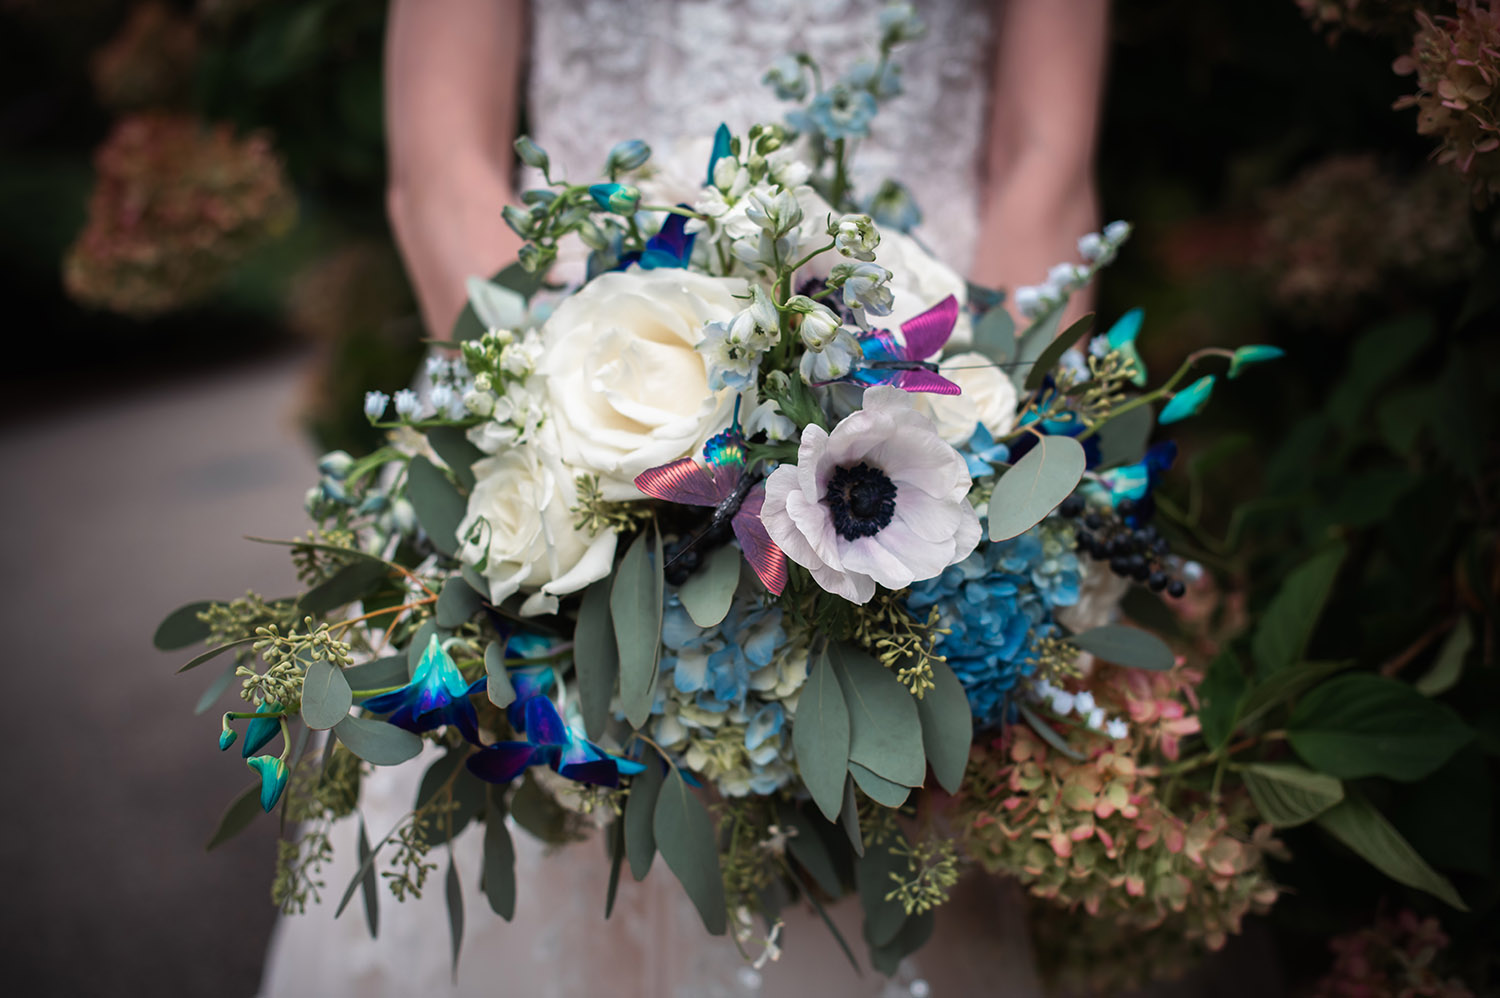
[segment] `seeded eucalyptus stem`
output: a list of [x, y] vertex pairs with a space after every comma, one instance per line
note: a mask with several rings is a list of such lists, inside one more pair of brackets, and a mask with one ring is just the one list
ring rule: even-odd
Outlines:
[[1085, 430], [1077, 439], [1081, 441], [1095, 435], [1101, 427], [1128, 411], [1153, 403], [1172, 394], [1175, 388], [1191, 371], [1198, 362], [1212, 356], [1233, 357], [1233, 352], [1220, 348], [1204, 348], [1189, 355], [1170, 378], [1159, 387], [1113, 409], [1109, 420]]

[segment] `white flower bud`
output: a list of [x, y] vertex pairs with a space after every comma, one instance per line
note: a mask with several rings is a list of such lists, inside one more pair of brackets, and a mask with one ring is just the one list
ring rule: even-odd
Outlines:
[[830, 228], [830, 233], [834, 238], [836, 250], [844, 256], [867, 262], [873, 262], [875, 258], [875, 250], [880, 242], [880, 236], [873, 221], [867, 214], [851, 214], [844, 216]]

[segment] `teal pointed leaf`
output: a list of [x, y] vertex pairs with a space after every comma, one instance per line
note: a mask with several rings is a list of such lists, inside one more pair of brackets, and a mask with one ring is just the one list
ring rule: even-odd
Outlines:
[[303, 595], [298, 601], [298, 610], [305, 614], [321, 615], [362, 599], [376, 590], [387, 575], [387, 566], [380, 560], [361, 556], [347, 565]]
[[260, 639], [256, 636], [250, 636], [216, 646], [198, 655], [177, 670], [179, 674], [193, 669], [211, 660], [229, 649], [249, 644]]
[[588, 738], [597, 741], [603, 737], [610, 715], [610, 705], [619, 675], [619, 657], [610, 606], [611, 578], [606, 578], [591, 584], [584, 592], [580, 606], [574, 637], [574, 659], [578, 690], [579, 709]]
[[1088, 334], [1092, 328], [1095, 317], [1093, 313], [1089, 313], [1072, 324], [1044, 347], [1027, 373], [1023, 385], [1025, 391], [1034, 391], [1042, 387], [1047, 377], [1066, 351], [1071, 348]]
[[910, 787], [922, 787], [926, 771], [920, 718], [914, 698], [894, 674], [861, 649], [846, 645], [833, 645], [829, 654], [847, 706], [850, 722], [849, 760], [860, 764], [884, 779]]
[[653, 830], [658, 850], [697, 908], [706, 930], [712, 935], [724, 935], [727, 929], [727, 909], [714, 826], [706, 808], [693, 794], [679, 771], [673, 768], [661, 789], [654, 815]]
[[972, 715], [968, 700], [961, 683], [948, 665], [941, 661], [933, 661], [932, 666], [934, 688], [927, 691], [922, 699], [917, 702], [925, 754], [939, 784], [951, 794], [956, 794], [960, 788], [968, 761], [969, 750], [973, 737]]
[[1040, 522], [1071, 494], [1083, 476], [1087, 462], [1083, 447], [1072, 436], [1044, 435], [1020, 460], [999, 478], [992, 493], [987, 515], [989, 539], [996, 542], [1016, 537]]
[[1205, 407], [1211, 395], [1216, 379], [1215, 375], [1206, 375], [1198, 379], [1183, 389], [1178, 391], [1162, 409], [1157, 420], [1159, 425], [1167, 425], [1196, 415]]
[[372, 853], [364, 821], [361, 816], [359, 825], [358, 858], [365, 874], [360, 878], [361, 891], [368, 930], [372, 939], [378, 938], [379, 918], [379, 894], [377, 877], [372, 860]]
[[861, 857], [866, 853], [859, 821], [856, 795], [852, 776], [845, 775], [843, 802], [839, 815], [839, 821], [845, 832], [856, 855]]
[[161, 651], [175, 651], [207, 640], [210, 635], [209, 625], [198, 618], [198, 614], [215, 605], [213, 601], [200, 601], [185, 605], [172, 612], [161, 623], [153, 635], [153, 645]]
[[461, 884], [453, 855], [450, 851], [445, 883], [445, 897], [450, 935], [452, 981], [456, 985], [458, 968], [464, 929], [464, 909]]
[[637, 882], [643, 880], [652, 866], [656, 852], [654, 830], [655, 810], [664, 781], [664, 772], [659, 761], [653, 758], [646, 762], [646, 768], [632, 779], [625, 807], [624, 822], [625, 848], [632, 875]]
[[240, 834], [263, 812], [260, 802], [262, 787], [261, 780], [256, 780], [231, 802], [221, 817], [215, 830], [205, 846], [206, 851], [211, 851]]
[[850, 748], [850, 721], [847, 705], [838, 679], [826, 651], [818, 656], [799, 695], [797, 716], [792, 723], [792, 740], [798, 770], [815, 803], [830, 821], [835, 821], [842, 805]]
[[627, 551], [619, 566], [610, 592], [610, 608], [619, 657], [619, 686], [623, 712], [633, 727], [641, 727], [650, 715], [661, 645], [664, 586], [660, 534], [642, 531]]
[[435, 549], [449, 557], [456, 557], [460, 544], [456, 532], [467, 510], [467, 502], [442, 471], [424, 456], [412, 457], [408, 467], [407, 494], [419, 522]]
[[516, 895], [515, 859], [513, 842], [506, 823], [506, 814], [503, 805], [504, 787], [494, 786], [489, 788], [488, 800], [485, 816], [485, 833], [483, 851], [483, 878], [485, 894], [492, 911], [507, 922], [514, 918]]

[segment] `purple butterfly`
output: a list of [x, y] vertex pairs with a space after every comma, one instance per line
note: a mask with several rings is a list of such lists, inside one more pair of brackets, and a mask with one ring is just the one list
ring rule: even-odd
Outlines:
[[760, 518], [765, 496], [764, 481], [751, 478], [746, 463], [745, 441], [739, 426], [737, 400], [735, 420], [731, 428], [711, 438], [704, 446], [704, 461], [685, 458], [647, 470], [635, 479], [635, 486], [645, 494], [669, 502], [714, 508], [710, 524], [699, 536], [711, 534], [727, 521], [731, 526], [746, 559], [769, 592], [780, 595], [787, 582], [786, 556], [770, 538]]
[[865, 386], [891, 385], [910, 392], [925, 392], [944, 395], [959, 395], [961, 391], [958, 385], [937, 373], [937, 365], [926, 359], [941, 350], [950, 337], [959, 314], [959, 306], [954, 296], [950, 295], [936, 305], [901, 325], [903, 342], [899, 342], [890, 330], [870, 330], [857, 336], [865, 362], [837, 381]]

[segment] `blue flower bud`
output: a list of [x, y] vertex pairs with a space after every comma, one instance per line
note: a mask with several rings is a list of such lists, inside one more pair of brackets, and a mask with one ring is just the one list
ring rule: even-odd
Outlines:
[[1279, 358], [1284, 356], [1284, 351], [1277, 347], [1266, 345], [1247, 345], [1239, 348], [1234, 352], [1227, 375], [1228, 379], [1234, 379], [1242, 372], [1245, 367]]
[[634, 213], [641, 197], [639, 190], [633, 186], [616, 183], [602, 183], [589, 186], [589, 193], [600, 208], [617, 214], [626, 215]]
[[336, 480], [341, 481], [347, 477], [354, 465], [354, 460], [347, 452], [340, 450], [335, 450], [324, 455], [320, 460], [318, 466], [320, 473]]
[[547, 153], [527, 136], [523, 135], [515, 140], [514, 147], [518, 157], [525, 164], [546, 173], [549, 163], [549, 159]]
[[383, 416], [390, 401], [390, 397], [386, 393], [379, 391], [367, 391], [364, 398], [364, 412], [368, 419], [374, 422]]
[[1211, 394], [1216, 378], [1213, 374], [1200, 378], [1184, 389], [1176, 393], [1163, 409], [1158, 418], [1158, 425], [1173, 423], [1197, 414], [1204, 408]]
[[285, 788], [289, 778], [289, 771], [285, 763], [281, 758], [263, 755], [247, 759], [247, 765], [259, 774], [262, 780], [261, 797], [261, 806], [265, 812], [270, 812], [274, 808]]
[[390, 503], [387, 497], [378, 495], [372, 495], [363, 500], [356, 512], [360, 515], [366, 515], [377, 514], [384, 511]]
[[617, 143], [610, 151], [607, 159], [606, 170], [612, 175], [618, 172], [625, 172], [641, 168], [651, 157], [651, 148], [638, 138]]

